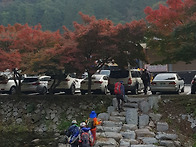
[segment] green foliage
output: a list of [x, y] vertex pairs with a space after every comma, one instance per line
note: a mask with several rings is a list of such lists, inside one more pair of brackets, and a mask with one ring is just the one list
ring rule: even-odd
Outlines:
[[28, 131], [28, 127], [24, 125], [16, 125], [18, 124], [7, 125], [3, 124], [5, 125], [1, 124], [0, 125], [0, 131], [7, 132], [17, 132], [18, 133]]
[[62, 120], [57, 127], [58, 130], [63, 131], [65, 130], [70, 126], [71, 122], [71, 121]]
[[196, 147], [196, 132], [194, 135], [193, 133], [193, 138], [194, 142], [193, 147]]
[[111, 20], [115, 23], [123, 23], [132, 21], [140, 19], [146, 17], [143, 11], [146, 6], [152, 6], [158, 2], [155, 0], [150, 0], [146, 1], [142, 0], [125, 0], [121, 1], [115, 0], [84, 0], [44, 0], [40, 1], [36, 0], [32, 1], [28, 0], [16, 0], [14, 1], [8, 1], [0, 2], [0, 24], [5, 25], [19, 23], [23, 24], [27, 23], [32, 26], [33, 26], [39, 23], [42, 25], [44, 30], [48, 30], [55, 31], [60, 28], [64, 25], [69, 29], [73, 29], [72, 22], [75, 21], [81, 21], [81, 20], [78, 14], [79, 11], [89, 15], [95, 15], [98, 19], [102, 19], [106, 18]]

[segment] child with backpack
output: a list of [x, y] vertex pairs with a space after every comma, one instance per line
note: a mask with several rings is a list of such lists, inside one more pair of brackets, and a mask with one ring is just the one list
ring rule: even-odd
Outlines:
[[79, 147], [89, 147], [93, 146], [93, 140], [94, 140], [90, 129], [92, 128], [88, 128], [87, 129], [86, 124], [87, 123], [83, 122], [81, 123], [80, 124], [80, 128], [79, 143]]
[[98, 121], [96, 112], [95, 111], [91, 111], [90, 115], [89, 116], [88, 120], [86, 120], [86, 121], [88, 125], [89, 128], [90, 126], [92, 134], [94, 140], [93, 141], [93, 145], [94, 145], [96, 138], [96, 126], [102, 123], [101, 119], [100, 121]]
[[79, 143], [79, 136], [80, 130], [78, 126], [77, 125], [77, 121], [76, 120], [72, 120], [72, 123], [70, 127], [69, 127], [67, 132], [66, 133], [67, 137], [69, 137], [68, 142], [70, 145], [71, 143], [71, 147], [78, 147]]
[[[125, 95], [124, 84], [123, 86], [123, 81], [119, 82], [116, 82], [114, 88], [114, 92], [116, 96], [117, 101], [118, 105], [117, 103], [118, 107], [117, 105], [118, 109], [119, 114], [122, 110], [123, 112], [123, 108], [122, 107], [125, 102], [126, 104], [125, 98], [124, 100]], [[122, 104], [121, 102], [122, 100]]]

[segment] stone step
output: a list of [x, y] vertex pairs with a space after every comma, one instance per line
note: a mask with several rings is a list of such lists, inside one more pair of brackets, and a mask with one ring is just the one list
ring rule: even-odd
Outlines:
[[145, 98], [141, 98], [143, 97], [139, 98], [128, 97], [128, 103], [140, 103], [141, 101], [145, 101], [147, 99]]
[[150, 131], [148, 130], [150, 129], [138, 129], [136, 130], [135, 131], [135, 132], [137, 136], [137, 138], [142, 137], [155, 137], [155, 133]]
[[174, 134], [167, 133], [161, 132], [157, 132], [156, 138], [160, 140], [176, 140], [178, 137], [178, 135]]
[[134, 130], [138, 129], [137, 125], [133, 124], [123, 124], [121, 131], [125, 131], [123, 132], [130, 131], [136, 131]]
[[107, 121], [103, 121], [102, 126], [107, 127], [122, 127], [123, 123], [121, 122]]
[[121, 136], [122, 134], [123, 139], [135, 139], [136, 138], [136, 134], [135, 131], [130, 131], [128, 132], [120, 132]]
[[152, 137], [138, 137], [137, 139], [141, 140], [144, 144], [154, 144], [158, 143], [158, 140], [156, 138]]
[[138, 103], [126, 103], [122, 106], [124, 106], [124, 108], [138, 108]]
[[123, 116], [110, 116], [109, 119], [110, 121], [119, 122], [123, 122], [124, 124], [125, 120], [125, 117]]
[[116, 140], [117, 141], [121, 141], [119, 140], [123, 138], [121, 134], [116, 132], [99, 132], [98, 134], [97, 132], [97, 136], [101, 138], [112, 138]]
[[120, 147], [122, 146], [126, 146], [127, 147], [131, 145], [135, 145], [139, 143], [137, 140], [133, 139], [124, 139], [124, 138], [120, 140]]
[[120, 113], [116, 111], [113, 111], [111, 114], [111, 116], [124, 116], [125, 117], [126, 116], [126, 112], [124, 111], [125, 112], [120, 112]]
[[112, 102], [113, 105], [108, 107], [107, 113], [100, 114], [101, 119], [102, 117], [103, 122], [101, 126], [97, 126], [97, 141], [95, 146], [98, 147], [153, 147], [180, 147], [181, 143], [177, 140], [178, 136], [175, 134], [164, 133], [168, 130], [169, 126], [166, 122], [160, 122], [162, 115], [160, 114], [156, 114], [149, 111], [153, 108], [158, 108], [158, 102], [159, 96], [148, 96], [150, 97], [134, 98], [128, 97], [128, 102], [123, 105], [124, 111], [120, 112], [120, 114], [117, 110], [117, 103], [115, 97]]
[[101, 137], [97, 137], [96, 144], [95, 143], [94, 147], [101, 147], [99, 146], [104, 147], [104, 146], [107, 147], [118, 147], [118, 145], [119, 147], [118, 142], [115, 142], [117, 141], [113, 138], [107, 138], [103, 137], [105, 138]]
[[112, 127], [114, 126], [110, 127], [98, 126], [97, 127], [97, 132], [115, 132], [119, 133], [122, 127]]

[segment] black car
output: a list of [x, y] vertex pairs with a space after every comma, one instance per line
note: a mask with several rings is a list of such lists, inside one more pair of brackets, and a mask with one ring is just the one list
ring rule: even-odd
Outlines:
[[192, 80], [191, 83], [191, 94], [195, 94], [196, 92], [196, 75], [195, 75]]

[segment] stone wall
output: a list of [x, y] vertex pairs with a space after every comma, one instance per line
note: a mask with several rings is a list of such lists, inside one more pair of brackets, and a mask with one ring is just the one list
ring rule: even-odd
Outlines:
[[100, 113], [106, 111], [107, 106], [111, 104], [112, 100], [107, 96], [69, 96], [65, 95], [57, 96], [52, 96], [48, 95], [44, 96], [30, 96], [24, 95], [19, 97], [15, 96], [0, 96], [0, 124], [13, 125], [21, 125], [27, 127], [29, 131], [43, 132], [47, 132], [51, 131], [53, 132], [57, 132], [61, 131], [65, 127], [67, 126], [72, 119], [83, 120], [88, 118], [88, 116], [93, 109]]

